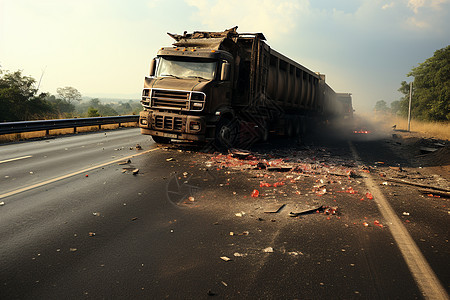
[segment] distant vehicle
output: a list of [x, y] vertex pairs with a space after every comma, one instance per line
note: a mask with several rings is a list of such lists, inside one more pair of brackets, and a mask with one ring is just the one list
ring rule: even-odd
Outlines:
[[142, 134], [150, 134], [157, 143], [166, 143], [172, 139], [194, 141], [215, 141], [219, 146], [231, 147], [239, 143], [249, 143], [259, 140], [267, 141], [270, 133], [284, 134], [293, 137], [306, 133], [309, 127], [333, 118], [352, 115], [351, 94], [336, 94], [325, 82], [325, 75], [313, 72], [269, 47], [262, 33], [238, 33], [235, 27], [221, 32], [197, 32], [181, 35], [169, 34], [175, 41], [172, 47], [165, 47], [160, 49], [150, 65], [150, 76], [145, 78], [141, 102], [144, 108], [140, 115], [139, 122]]

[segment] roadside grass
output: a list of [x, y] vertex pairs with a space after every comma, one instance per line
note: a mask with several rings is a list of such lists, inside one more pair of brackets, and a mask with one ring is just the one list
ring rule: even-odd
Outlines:
[[[48, 135], [46, 135], [46, 131], [39, 131], [19, 133], [0, 135], [0, 143], [5, 143], [36, 138], [40, 138], [48, 136], [57, 136], [61, 135], [74, 134], [74, 128], [67, 128], [65, 129], [58, 129], [50, 130]], [[93, 126], [77, 127], [75, 134], [78, 133], [98, 131], [107, 130], [113, 130], [119, 128], [119, 124], [110, 124], [106, 125], [101, 125], [101, 129], [99, 129], [99, 126]], [[136, 127], [138, 126], [137, 122], [131, 122], [127, 123], [121, 123], [121, 127]]]
[[[410, 126], [410, 133], [421, 137], [428, 138], [433, 138], [443, 140], [450, 140], [450, 122], [425, 122], [417, 120], [412, 119]], [[398, 131], [407, 133], [408, 125], [408, 120], [404, 118], [397, 116], [392, 115], [388, 113], [374, 113], [372, 114], [362, 114], [363, 117], [368, 119], [379, 126], [385, 131], [391, 131], [393, 130], [392, 126], [396, 126], [395, 130]]]

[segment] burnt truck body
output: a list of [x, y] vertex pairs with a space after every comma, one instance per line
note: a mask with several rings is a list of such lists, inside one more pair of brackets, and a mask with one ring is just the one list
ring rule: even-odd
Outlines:
[[342, 103], [336, 100], [336, 94], [325, 82], [325, 76], [313, 72], [269, 47], [262, 33], [238, 34], [235, 27], [223, 32], [196, 32], [182, 35], [168, 34], [175, 39], [172, 47], [160, 48], [150, 67], [150, 76], [145, 78], [141, 102], [144, 108], [140, 115], [140, 127], [142, 133], [151, 135], [156, 142], [167, 142], [171, 139], [198, 141], [216, 140], [220, 145], [231, 146], [239, 140], [249, 142], [258, 139], [267, 140], [270, 132], [282, 133], [292, 136], [301, 134], [306, 131], [308, 120], [329, 119], [342, 114]]

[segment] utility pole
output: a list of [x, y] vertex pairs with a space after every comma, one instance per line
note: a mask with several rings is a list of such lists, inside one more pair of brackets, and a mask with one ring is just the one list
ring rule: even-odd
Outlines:
[[412, 88], [413, 82], [410, 82], [409, 101], [408, 118], [408, 122], [407, 131], [410, 132], [410, 128], [411, 114], [411, 110], [412, 94]]

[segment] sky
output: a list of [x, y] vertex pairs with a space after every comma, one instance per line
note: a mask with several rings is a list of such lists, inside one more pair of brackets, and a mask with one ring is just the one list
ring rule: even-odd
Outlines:
[[402, 95], [397, 91], [402, 80], [409, 82], [413, 79], [406, 76], [413, 68], [432, 56], [435, 51], [450, 44], [450, 0], [226, 0], [46, 0], [0, 0], [0, 70], [22, 70], [24, 75], [34, 77], [38, 83], [42, 75], [39, 91], [55, 94], [58, 87], [74, 86], [83, 96], [133, 99], [140, 100], [144, 78], [149, 72], [149, 65], [159, 48], [172, 45], [172, 40], [166, 32], [181, 34], [185, 31], [220, 31], [237, 26], [240, 33], [262, 32], [271, 47], [313, 71], [325, 74], [327, 83], [337, 92], [352, 92], [355, 111], [371, 111], [378, 100], [389, 102], [399, 100]]

